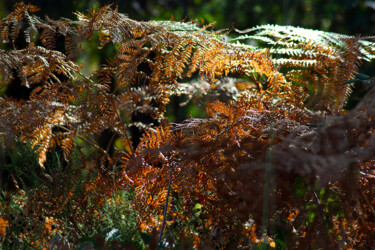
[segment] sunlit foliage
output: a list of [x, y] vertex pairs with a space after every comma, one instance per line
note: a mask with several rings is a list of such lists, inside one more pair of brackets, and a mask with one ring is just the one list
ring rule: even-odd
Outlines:
[[[108, 6], [91, 10], [86, 13], [76, 12], [77, 20], [40, 18], [32, 13], [39, 11], [37, 7], [21, 3], [16, 5], [13, 12], [0, 22], [0, 39], [6, 48], [0, 51], [0, 87], [6, 90], [0, 100], [0, 139], [2, 167], [2, 204], [0, 208], [0, 232], [4, 245], [16, 247], [23, 243], [33, 247], [46, 247], [52, 245], [75, 244], [88, 236], [97, 235], [93, 238], [100, 245], [141, 248], [159, 245], [169, 246], [250, 248], [261, 245], [296, 248], [303, 246], [314, 248], [369, 248], [374, 246], [374, 198], [373, 185], [375, 161], [374, 128], [375, 89], [371, 89], [354, 110], [343, 110], [362, 63], [373, 59], [375, 46], [372, 37], [362, 38], [287, 26], [265, 25], [242, 31], [214, 30], [213, 24], [205, 25], [195, 22], [156, 21], [138, 22]], [[179, 124], [168, 122], [166, 109], [172, 97], [181, 95], [204, 106], [208, 118], [190, 118]], [[85, 42], [96, 40], [98, 49], [112, 48], [117, 52], [95, 71], [89, 73], [80, 60]], [[117, 210], [119, 222], [129, 216], [131, 223], [112, 222]], [[115, 228], [108, 230], [102, 228], [106, 224]], [[370, 89], [372, 81], [366, 80]], [[19, 154], [20, 162], [14, 154]]]

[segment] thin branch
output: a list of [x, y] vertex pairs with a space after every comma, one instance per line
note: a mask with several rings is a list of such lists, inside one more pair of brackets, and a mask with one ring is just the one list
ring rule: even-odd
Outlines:
[[132, 154], [134, 153], [134, 150], [132, 146], [132, 143], [127, 133], [128, 129], [128, 128], [127, 124], [122, 122], [120, 112], [119, 114], [119, 110], [114, 99], [112, 99], [112, 100], [114, 107], [115, 113], [117, 116], [117, 117], [121, 124], [125, 126], [125, 131], [124, 135], [126, 140], [126, 142], [128, 145]]
[[358, 190], [363, 199], [364, 199], [370, 210], [373, 215], [374, 217], [375, 215], [375, 210], [374, 208], [369, 201], [367, 197], [364, 193], [362, 189], [358, 188]]
[[[102, 152], [106, 157], [109, 161], [111, 164], [113, 161], [111, 157], [106, 150], [105, 150], [99, 146], [97, 142], [90, 137], [89, 136], [85, 137], [78, 135], [75, 136], [88, 144], [92, 146], [96, 149]], [[58, 127], [68, 132], [73, 132], [72, 130], [64, 126], [59, 125], [61, 126]], [[112, 173], [113, 175], [113, 172]]]
[[326, 229], [326, 225], [324, 217], [324, 212], [322, 208], [322, 205], [319, 199], [319, 198], [314, 190], [312, 190], [312, 195], [315, 203], [316, 203], [318, 211], [319, 217], [320, 221], [321, 219], [322, 227], [326, 237], [326, 241], [325, 242], [327, 248], [330, 244], [330, 241], [327, 228]]
[[110, 150], [110, 148], [113, 142], [116, 135], [116, 133], [113, 133], [108, 143], [106, 148], [106, 152], [109, 152]]
[[[92, 138], [88, 137], [86, 138], [79, 135], [76, 135], [76, 137], [82, 140], [92, 146], [96, 149], [100, 151], [101, 151], [107, 155], [109, 154], [97, 144]], [[72, 130], [64, 126], [59, 125], [61, 126], [58, 127], [66, 131], [67, 132], [73, 132]]]
[[158, 239], [158, 246], [160, 246], [163, 234], [163, 232], [166, 220], [167, 211], [169, 198], [171, 186], [172, 172], [172, 166], [170, 166], [169, 171], [169, 177], [167, 193], [166, 198], [165, 204], [164, 206], [163, 219], [160, 232]]

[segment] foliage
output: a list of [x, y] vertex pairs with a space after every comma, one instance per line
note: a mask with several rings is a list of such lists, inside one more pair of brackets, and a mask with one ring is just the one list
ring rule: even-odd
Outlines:
[[[370, 248], [374, 246], [374, 213], [373, 173], [375, 160], [374, 128], [374, 89], [370, 90], [356, 108], [348, 112], [343, 109], [358, 74], [360, 63], [374, 59], [373, 37], [362, 38], [287, 26], [265, 25], [238, 32], [236, 36], [225, 30], [213, 31], [213, 24], [205, 25], [196, 22], [152, 21], [136, 22], [108, 6], [90, 10], [87, 14], [76, 12], [77, 20], [40, 18], [33, 14], [38, 7], [21, 3], [0, 24], [0, 38], [7, 48], [0, 51], [0, 84], [6, 90], [0, 101], [0, 126], [2, 157], [7, 162], [1, 169], [10, 172], [2, 187], [3, 199], [1, 214], [3, 246], [15, 248], [24, 243], [35, 248], [61, 244], [90, 244], [105, 247], [183, 247], [245, 248], [269, 246], [278, 248], [307, 246], [311, 248]], [[207, 118], [190, 118], [179, 124], [167, 122], [167, 106], [173, 96], [186, 95], [187, 102], [197, 101], [206, 107]], [[87, 74], [87, 65], [80, 65], [85, 43], [97, 39], [99, 49], [110, 49], [117, 52], [96, 70]], [[30, 166], [21, 166], [15, 152], [30, 160]], [[32, 229], [16, 227], [21, 220]]]

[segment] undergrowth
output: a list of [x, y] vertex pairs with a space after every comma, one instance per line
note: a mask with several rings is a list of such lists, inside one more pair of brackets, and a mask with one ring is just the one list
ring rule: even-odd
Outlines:
[[[18, 3], [12, 13], [0, 21], [0, 89], [0, 150], [1, 181], [0, 234], [2, 247], [12, 249], [42, 248], [109, 249], [202, 248], [231, 249], [300, 248], [304, 249], [371, 248], [375, 246], [374, 140], [375, 94], [373, 79], [359, 72], [361, 65], [374, 59], [374, 37], [357, 37], [287, 26], [264, 25], [241, 31], [215, 30], [213, 24], [204, 25], [194, 21], [136, 21], [108, 6], [76, 13], [77, 20], [41, 18], [35, 14], [39, 10], [36, 6]], [[349, 110], [345, 109], [354, 85], [359, 83], [364, 84], [368, 92]], [[88, 48], [107, 57], [98, 66], [86, 61]], [[188, 118], [186, 105], [192, 113], [202, 110], [199, 116]]]

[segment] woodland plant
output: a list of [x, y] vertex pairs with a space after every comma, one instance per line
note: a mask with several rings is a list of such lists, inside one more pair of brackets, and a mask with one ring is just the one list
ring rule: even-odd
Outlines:
[[[242, 31], [213, 30], [213, 24], [204, 25], [195, 21], [135, 21], [107, 6], [82, 13], [76, 12], [77, 20], [41, 18], [35, 15], [37, 7], [20, 3], [0, 22], [0, 74], [2, 94], [0, 101], [1, 190], [0, 231], [3, 247], [37, 247], [82, 246], [141, 248], [209, 248], [255, 248], [264, 246], [280, 248], [371, 248], [375, 246], [375, 180], [374, 176], [375, 162], [375, 90], [370, 79], [358, 72], [361, 64], [374, 58], [374, 37], [355, 37], [288, 26], [264, 25]], [[186, 101], [176, 104], [198, 103], [207, 118], [191, 117], [178, 124], [168, 120], [168, 104], [182, 99]], [[87, 62], [82, 60], [87, 43], [96, 41], [98, 50], [113, 51], [112, 55], [92, 72]], [[368, 92], [352, 111], [344, 108], [353, 87], [358, 80], [368, 86]]]

